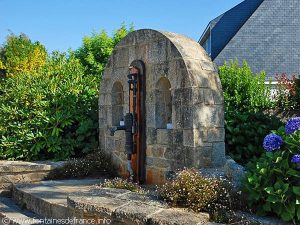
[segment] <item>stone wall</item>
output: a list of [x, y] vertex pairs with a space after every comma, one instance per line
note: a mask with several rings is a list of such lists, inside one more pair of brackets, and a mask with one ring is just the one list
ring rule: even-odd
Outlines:
[[[225, 164], [224, 127], [224, 110], [222, 89], [216, 68], [203, 48], [196, 42], [184, 36], [172, 33], [152, 30], [138, 30], [129, 34], [116, 46], [105, 70], [101, 82], [99, 102], [99, 114], [100, 144], [102, 149], [111, 154], [113, 160], [119, 167], [119, 173], [126, 176], [126, 155], [124, 151], [125, 132], [117, 132], [113, 138], [109, 134], [108, 129], [114, 125], [115, 117], [113, 100], [113, 87], [117, 82], [123, 86], [123, 115], [128, 111], [128, 86], [127, 82], [128, 66], [135, 60], [144, 61], [146, 73], [146, 136], [147, 140], [146, 155], [146, 177], [147, 183], [161, 183], [171, 171], [184, 167], [194, 167], [198, 168], [209, 167], [221, 167]], [[162, 88], [169, 82], [170, 97], [167, 89]], [[172, 129], [167, 129], [166, 123], [172, 123]]]
[[64, 162], [33, 162], [13, 161], [0, 161], [0, 196], [5, 196], [10, 195], [11, 191], [11, 185], [19, 183], [29, 183], [44, 180], [49, 174], [53, 170], [63, 166]]

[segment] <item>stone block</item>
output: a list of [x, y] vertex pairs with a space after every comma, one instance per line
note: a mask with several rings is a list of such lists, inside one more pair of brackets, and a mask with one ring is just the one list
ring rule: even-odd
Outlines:
[[146, 121], [147, 127], [151, 128], [155, 128], [156, 127], [155, 118], [155, 105], [153, 104], [146, 104]]
[[125, 141], [124, 140], [126, 139], [117, 139], [115, 142], [115, 150], [119, 152], [125, 152]]
[[178, 144], [182, 144], [183, 142], [183, 130], [173, 130], [173, 144], [178, 145]]
[[194, 122], [193, 126], [194, 128], [207, 127], [224, 127], [224, 109], [223, 105], [207, 105], [201, 104], [193, 107], [193, 114]]
[[0, 176], [8, 174], [22, 173], [31, 172], [38, 172], [36, 171], [43, 172], [47, 172], [54, 169], [61, 167], [65, 164], [64, 163], [63, 161], [58, 162], [40, 161], [34, 162], [14, 161], [1, 161], [0, 159]]
[[109, 107], [111, 102], [110, 100], [112, 99], [107, 99], [110, 97], [110, 93], [102, 93], [101, 92], [100, 97], [101, 106]]
[[210, 71], [216, 71], [216, 68], [213, 62], [209, 60], [199, 60], [201, 66], [203, 70]]
[[213, 143], [212, 156], [211, 156], [214, 168], [215, 167], [222, 167], [226, 163], [225, 150], [225, 144], [224, 142], [220, 142], [218, 143]]
[[[112, 77], [110, 79], [109, 85], [106, 87], [111, 87], [112, 87], [115, 82], [120, 82], [122, 85], [124, 91], [127, 90], [127, 89], [124, 90], [124, 87], [127, 87], [128, 85], [127, 80], [128, 82], [127, 74], [128, 76], [128, 66], [120, 67], [114, 67], [112, 71]], [[108, 88], [107, 91], [109, 94], [113, 90]]]
[[157, 32], [153, 32], [152, 30], [144, 29], [142, 30], [138, 30], [140, 31], [133, 34], [134, 36], [133, 44], [135, 45], [139, 45], [143, 44], [148, 43], [155, 40], [162, 39], [163, 37], [163, 35], [161, 33]]
[[174, 104], [172, 107], [172, 116], [173, 128], [174, 130], [183, 129], [183, 111], [181, 106], [177, 107]]
[[94, 196], [89, 198], [85, 197], [85, 198], [73, 196], [72, 196], [68, 198], [68, 203], [69, 207], [80, 210], [90, 213], [96, 214], [98, 216], [111, 217], [117, 208], [121, 207], [121, 206], [126, 204], [126, 200], [119, 199], [99, 196], [100, 197]]
[[187, 167], [194, 167], [195, 157], [195, 148], [193, 147], [189, 147], [185, 146], [184, 149], [183, 154], [184, 152], [184, 165]]
[[189, 106], [185, 105], [183, 106], [182, 107], [182, 112], [183, 124], [183, 128], [186, 129], [190, 129], [194, 127], [193, 124], [194, 117], [193, 116], [192, 108]]
[[240, 188], [241, 183], [241, 179], [245, 176], [246, 171], [244, 167], [235, 162], [233, 159], [229, 158], [227, 158], [226, 162], [224, 167], [226, 176], [230, 179], [234, 186], [234, 187], [239, 188]]
[[214, 103], [214, 98], [213, 93], [211, 89], [203, 89], [204, 101], [205, 104], [208, 105], [213, 105]]
[[171, 162], [172, 164], [171, 160], [155, 157], [147, 157], [146, 160], [146, 165], [151, 167], [164, 168], [170, 168]]
[[99, 98], [99, 103], [100, 107], [104, 106], [105, 104], [105, 94], [104, 93], [100, 93]]
[[197, 147], [202, 145], [207, 142], [208, 142], [208, 137], [207, 128], [203, 127], [196, 129], [193, 130], [195, 139], [195, 146]]
[[155, 108], [154, 107], [155, 101], [156, 91], [154, 90], [152, 90], [152, 88], [147, 89], [149, 90], [146, 94], [146, 106], [151, 107]]
[[164, 129], [157, 129], [157, 143], [163, 145], [169, 145], [173, 143], [173, 141], [172, 130]]
[[169, 74], [170, 66], [168, 61], [163, 61], [165, 62], [160, 62], [156, 64], [151, 64], [150, 69], [150, 71], [151, 75], [155, 76], [157, 78], [161, 78], [159, 77], [166, 76], [166, 78]]
[[181, 55], [177, 48], [172, 42], [168, 41], [167, 45], [168, 47], [168, 60], [171, 60], [181, 58]]
[[204, 102], [204, 93], [203, 89], [199, 88], [192, 88], [192, 99], [191, 103], [192, 105], [199, 104]]
[[[21, 173], [6, 175], [1, 175], [0, 180], [0, 184], [3, 183], [20, 183], [31, 182], [40, 181], [46, 178], [49, 173], [50, 172], [44, 172], [34, 171], [36, 172], [28, 173]], [[0, 187], [3, 188], [3, 186]]]
[[207, 168], [212, 166], [212, 158], [213, 146], [210, 144], [205, 144], [205, 145], [195, 148], [195, 161], [194, 161], [196, 169], [197, 168]]
[[148, 62], [151, 63], [161, 63], [166, 61], [167, 52], [166, 49], [166, 40], [162, 39], [157, 41], [152, 42], [149, 44], [148, 57]]
[[132, 225], [147, 224], [147, 216], [156, 212], [160, 210], [161, 208], [156, 206], [146, 205], [142, 203], [129, 201], [129, 203], [123, 206], [121, 206], [114, 211], [114, 219], [115, 219], [123, 224]]
[[148, 224], [155, 225], [175, 225], [173, 224], [180, 225], [204, 225], [208, 223], [209, 219], [209, 215], [206, 213], [199, 213], [195, 214], [191, 212], [181, 209], [176, 208], [172, 208], [170, 209], [165, 209], [157, 213], [150, 215], [149, 216], [149, 220]]
[[169, 170], [161, 168], [153, 167], [147, 165], [146, 168], [146, 178], [147, 184], [155, 184], [160, 185], [165, 183], [166, 181], [166, 175]]
[[193, 97], [192, 92], [192, 88], [183, 88], [182, 91], [182, 105], [188, 105], [193, 103], [193, 99], [192, 99]]
[[115, 150], [116, 147], [115, 142], [115, 138], [113, 137], [106, 136], [106, 148], [110, 150]]
[[157, 130], [154, 128], [147, 127], [146, 132], [146, 139], [147, 145], [152, 145], [157, 143]]
[[223, 93], [217, 90], [218, 91], [213, 91], [214, 104], [219, 105], [223, 105], [224, 103], [224, 98]]
[[165, 158], [168, 159], [173, 160], [177, 160], [184, 161], [184, 154], [185, 156], [184, 151], [185, 153], [184, 148], [185, 150], [184, 146], [178, 145], [177, 146], [175, 145], [176, 146], [166, 148], [164, 155]]
[[194, 133], [193, 129], [185, 130], [187, 129], [183, 130], [183, 145], [185, 146], [194, 147], [195, 145], [195, 140]]
[[182, 98], [183, 93], [183, 89], [176, 89], [174, 90], [173, 99], [173, 103], [176, 107], [180, 107], [183, 101], [182, 99], [183, 97]]
[[129, 49], [125, 47], [123, 48], [118, 48], [114, 50], [113, 51], [112, 58], [113, 56], [113, 68], [126, 67], [128, 67], [130, 63], [129, 62]]
[[135, 60], [141, 60], [145, 62], [146, 61], [148, 61], [147, 54], [148, 45], [142, 45], [138, 46], [130, 46], [129, 49], [129, 63], [131, 63]]
[[167, 150], [168, 147], [166, 147], [158, 145], [149, 145], [151, 146], [147, 146], [146, 152], [146, 156], [149, 157], [153, 157], [164, 158], [164, 155]]
[[224, 141], [225, 137], [225, 129], [223, 128], [209, 128], [208, 131], [208, 142], [220, 142]]

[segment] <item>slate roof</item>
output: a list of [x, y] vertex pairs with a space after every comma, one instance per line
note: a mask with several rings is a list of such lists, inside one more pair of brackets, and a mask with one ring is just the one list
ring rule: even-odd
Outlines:
[[214, 59], [238, 31], [242, 26], [249, 18], [262, 2], [264, 0], [247, 0], [242, 2], [233, 8], [209, 22], [209, 26], [211, 34], [211, 58]]

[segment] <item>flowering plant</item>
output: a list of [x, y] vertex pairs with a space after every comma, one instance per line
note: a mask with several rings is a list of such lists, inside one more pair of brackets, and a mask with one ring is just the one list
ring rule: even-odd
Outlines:
[[249, 206], [253, 208], [259, 215], [275, 214], [285, 221], [290, 221], [296, 224], [300, 224], [300, 117], [289, 119], [284, 128], [282, 127], [268, 135], [264, 138], [263, 146], [266, 151], [256, 162], [250, 163], [247, 166], [247, 173], [243, 182], [243, 191], [247, 194]]

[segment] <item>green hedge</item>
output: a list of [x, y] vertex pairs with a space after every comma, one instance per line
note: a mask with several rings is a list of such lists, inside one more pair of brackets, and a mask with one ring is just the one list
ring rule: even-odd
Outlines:
[[19, 74], [18, 76], [10, 77], [0, 82], [1, 93], [0, 104], [0, 159], [18, 160], [65, 159], [71, 156], [80, 155], [97, 147], [97, 128], [98, 124], [97, 119], [97, 106], [99, 79], [95, 76], [84, 76], [84, 69], [77, 59], [72, 56], [67, 56], [66, 54], [54, 53], [48, 60], [47, 64], [37, 75]]
[[249, 112], [227, 111], [225, 114], [225, 129], [226, 153], [232, 157], [235, 161], [243, 165], [247, 164], [249, 161], [254, 160], [262, 155], [264, 152], [262, 144], [264, 137], [268, 134], [270, 130], [275, 130], [282, 126], [282, 122], [278, 118], [274, 116], [268, 116], [261, 112]]

